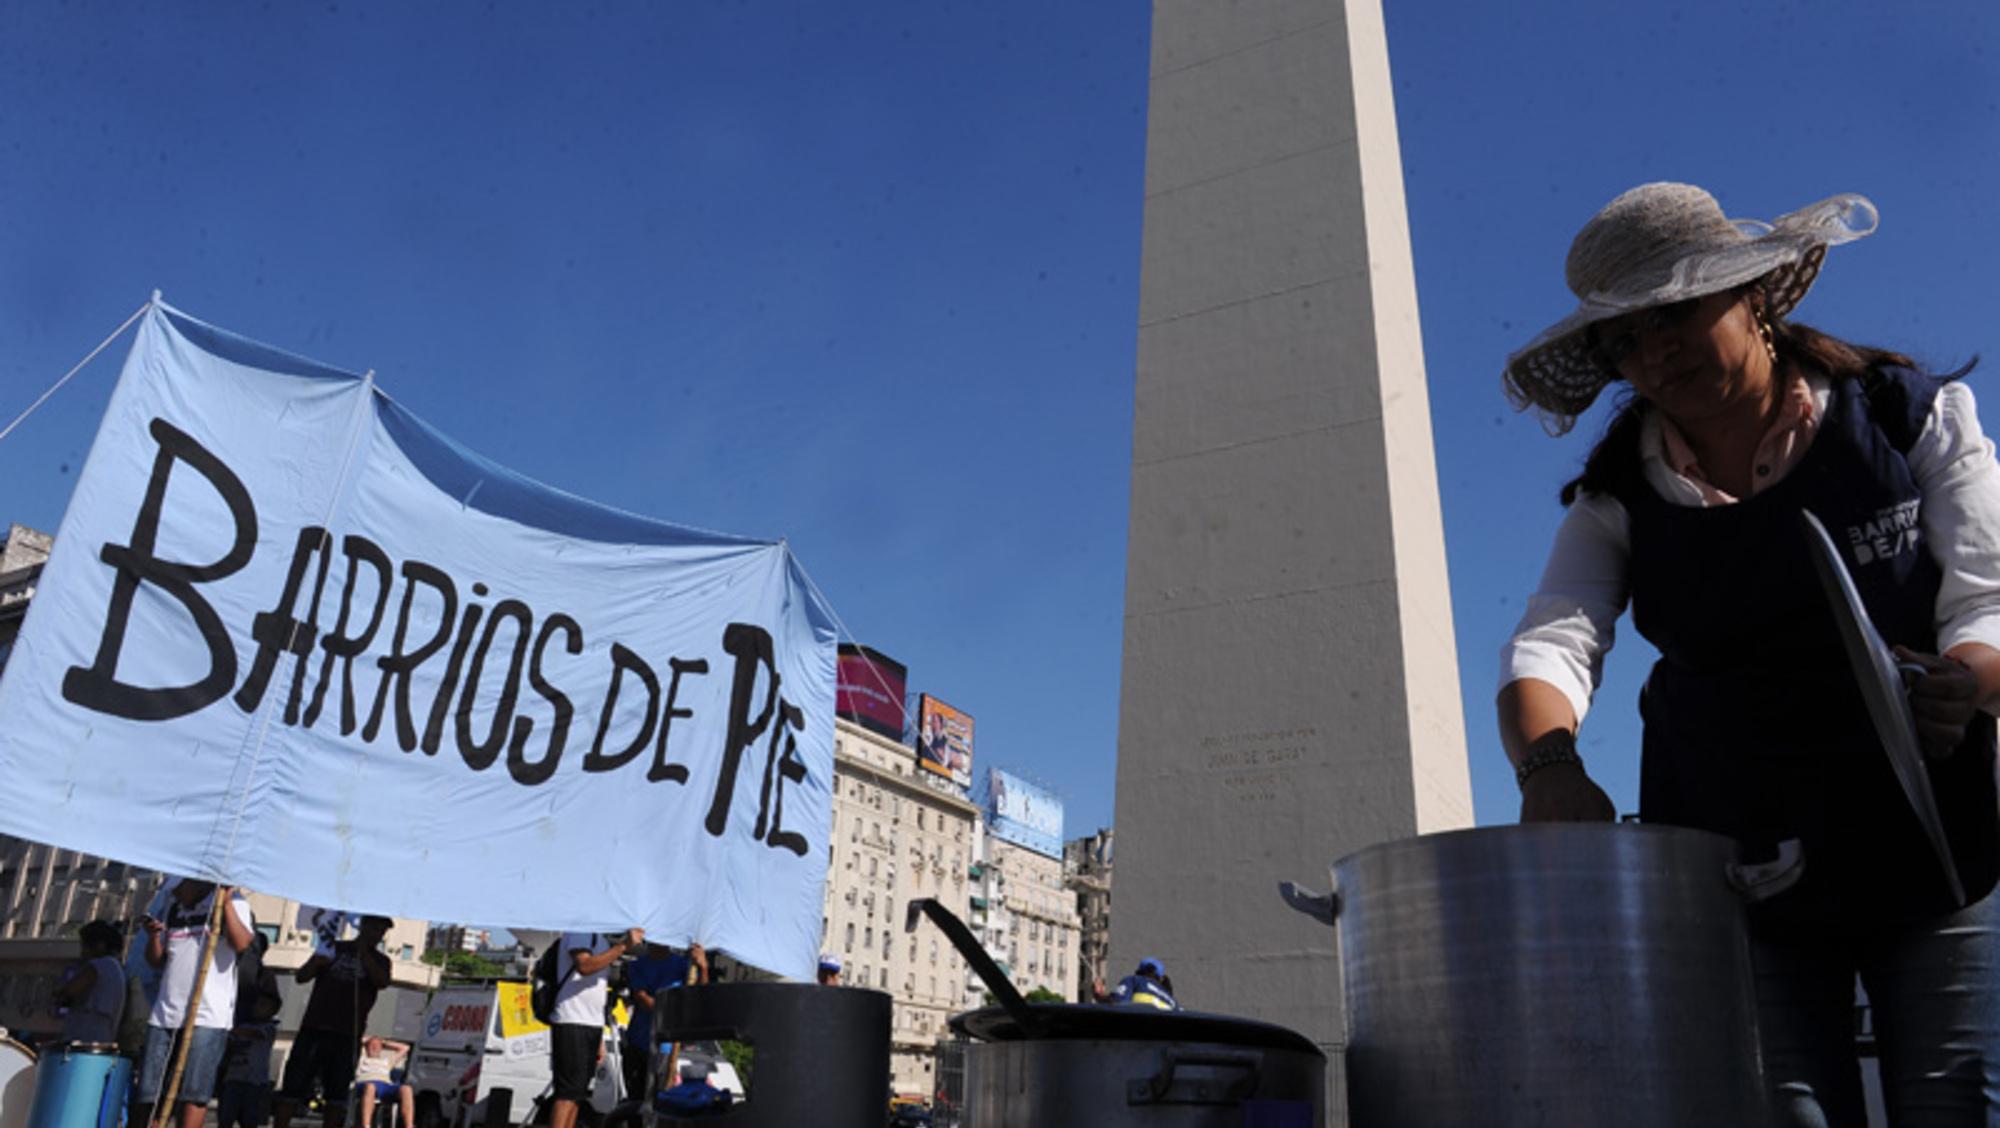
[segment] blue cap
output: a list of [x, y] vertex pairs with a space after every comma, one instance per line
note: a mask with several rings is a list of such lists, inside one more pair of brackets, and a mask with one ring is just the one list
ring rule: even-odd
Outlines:
[[1137, 969], [1138, 974], [1159, 978], [1166, 974], [1163, 963], [1155, 958], [1149, 957], [1141, 960]]
[[832, 954], [822, 954], [819, 959], [818, 968], [823, 971], [838, 972], [842, 970], [842, 962], [838, 957]]

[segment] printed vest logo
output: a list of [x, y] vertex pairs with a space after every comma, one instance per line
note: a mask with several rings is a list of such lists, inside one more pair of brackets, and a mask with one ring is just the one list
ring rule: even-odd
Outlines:
[[1879, 510], [1867, 523], [1847, 526], [1846, 533], [1857, 567], [1915, 551], [1920, 540], [1918, 524], [1920, 499], [1912, 499]]

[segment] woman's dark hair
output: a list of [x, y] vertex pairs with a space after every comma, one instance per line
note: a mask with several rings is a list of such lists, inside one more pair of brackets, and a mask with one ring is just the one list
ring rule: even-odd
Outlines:
[[80, 942], [96, 950], [115, 953], [123, 947], [124, 937], [122, 931], [115, 925], [103, 920], [94, 920], [80, 927], [78, 934]]
[[[1780, 364], [1835, 379], [1852, 376], [1869, 389], [1880, 380], [1880, 368], [1893, 367], [1922, 370], [1914, 359], [1892, 350], [1849, 342], [1804, 324], [1772, 319], [1773, 340]], [[1617, 407], [1602, 436], [1586, 458], [1582, 474], [1563, 485], [1559, 495], [1562, 506], [1570, 506], [1581, 492], [1608, 493], [1620, 468], [1621, 453], [1635, 449], [1642, 418], [1642, 400], [1627, 388], [1621, 392]], [[1939, 381], [1955, 381], [1970, 372], [1979, 360], [1976, 355], [1958, 369], [1935, 376]]]

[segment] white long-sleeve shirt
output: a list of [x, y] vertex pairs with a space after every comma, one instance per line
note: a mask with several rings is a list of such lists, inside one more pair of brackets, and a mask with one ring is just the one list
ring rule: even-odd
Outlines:
[[[1934, 612], [1940, 652], [1970, 640], [2000, 649], [2000, 464], [1978, 421], [1973, 394], [1961, 381], [1942, 385], [1922, 431], [1906, 456], [1923, 501], [1918, 524], [1942, 575]], [[1621, 503], [1607, 494], [1583, 494], [1572, 504], [1558, 529], [1541, 581], [1500, 657], [1500, 686], [1525, 677], [1545, 681], [1564, 693], [1581, 721], [1601, 680], [1604, 657], [1613, 644], [1616, 622], [1629, 600], [1629, 516]], [[1644, 480], [1672, 505], [1706, 506], [1702, 488], [1670, 467], [1656, 416], [1642, 423], [1640, 450]], [[1810, 382], [1816, 406], [1822, 418], [1831, 392], [1826, 380]]]

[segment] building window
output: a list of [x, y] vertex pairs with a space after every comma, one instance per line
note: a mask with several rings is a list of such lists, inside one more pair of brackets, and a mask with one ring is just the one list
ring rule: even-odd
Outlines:
[[853, 949], [855, 934], [855, 925], [850, 921], [846, 926], [845, 933], [844, 951], [851, 954]]

